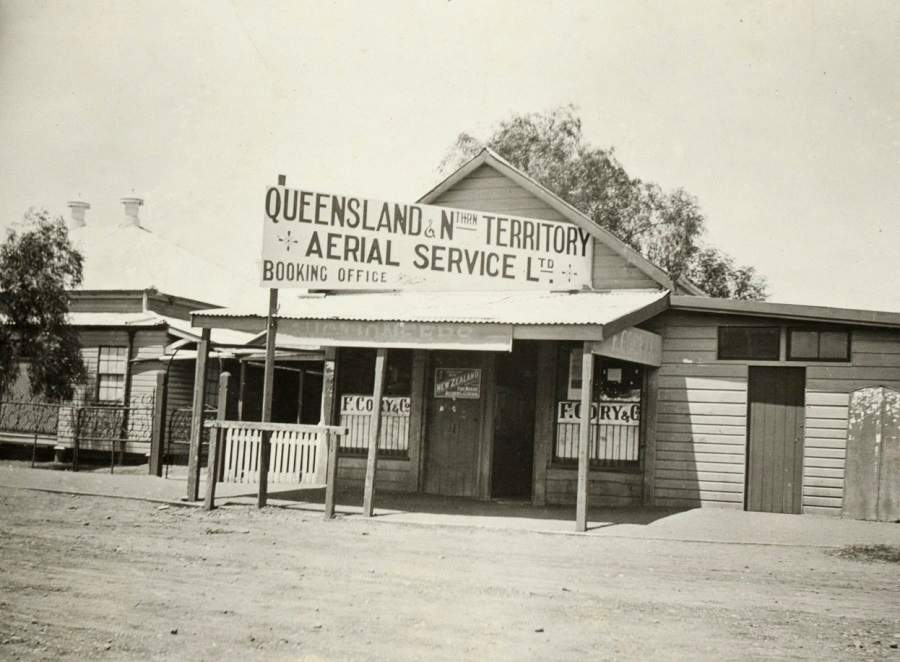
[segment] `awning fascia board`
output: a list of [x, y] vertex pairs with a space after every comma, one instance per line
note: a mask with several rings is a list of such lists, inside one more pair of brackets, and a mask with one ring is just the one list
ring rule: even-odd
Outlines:
[[591, 353], [611, 358], [654, 367], [660, 367], [662, 363], [662, 337], [652, 332], [636, 328], [627, 328], [599, 342], [591, 342]]
[[492, 324], [421, 322], [279, 319], [279, 333], [301, 339], [307, 344], [334, 347], [410, 348], [444, 350], [502, 351], [512, 351], [513, 325], [501, 324]]
[[559, 325], [514, 325], [513, 330], [513, 338], [523, 340], [560, 340], [583, 341], [598, 341], [603, 339], [605, 331], [605, 326], [597, 324]]
[[604, 325], [604, 339], [616, 334], [625, 329], [633, 327], [646, 321], [654, 317], [667, 310], [670, 305], [670, 294], [668, 294], [642, 307], [625, 314], [611, 321]]
[[196, 328], [205, 328], [212, 329], [221, 328], [245, 332], [253, 334], [265, 333], [266, 318], [257, 316], [228, 317], [219, 315], [207, 315], [200, 313], [192, 313], [192, 326]]

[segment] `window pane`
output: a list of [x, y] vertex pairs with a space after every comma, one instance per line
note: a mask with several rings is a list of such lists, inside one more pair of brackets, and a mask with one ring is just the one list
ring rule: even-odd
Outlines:
[[123, 347], [99, 347], [98, 373], [105, 374], [124, 374], [127, 348]]
[[845, 331], [829, 331], [820, 333], [819, 358], [833, 360], [849, 360], [849, 333]]
[[390, 349], [387, 356], [386, 377], [384, 388], [385, 396], [409, 396], [411, 392], [411, 384], [413, 351], [405, 349]]
[[642, 368], [637, 365], [617, 362], [605, 358], [600, 360], [600, 369], [596, 372], [595, 383], [595, 400], [640, 400], [643, 377]]
[[582, 348], [571, 348], [569, 358], [569, 377], [567, 391], [567, 397], [570, 399], [576, 399], [580, 398], [582, 385]]
[[121, 401], [124, 393], [124, 377], [120, 375], [101, 375], [99, 378], [98, 393], [98, 399], [101, 401]]
[[719, 359], [750, 360], [778, 360], [780, 352], [780, 327], [719, 327]]
[[819, 358], [818, 347], [819, 337], [819, 333], [815, 331], [805, 331], [791, 330], [790, 335], [790, 358], [795, 359], [815, 359]]

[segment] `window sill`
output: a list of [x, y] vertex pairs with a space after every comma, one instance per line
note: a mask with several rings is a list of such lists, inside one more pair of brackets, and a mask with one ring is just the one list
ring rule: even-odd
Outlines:
[[[380, 452], [376, 455], [378, 460], [404, 461], [409, 461], [409, 457], [408, 454], [388, 454]], [[341, 450], [339, 453], [339, 459], [352, 459], [367, 460], [367, 453], [353, 452], [349, 452]]]
[[[637, 461], [633, 463], [616, 465], [606, 465], [590, 464], [589, 469], [589, 473], [632, 473], [639, 474], [644, 472]], [[577, 471], [578, 466], [576, 462], [563, 462], [555, 461], [550, 464], [549, 469], [553, 471]]]

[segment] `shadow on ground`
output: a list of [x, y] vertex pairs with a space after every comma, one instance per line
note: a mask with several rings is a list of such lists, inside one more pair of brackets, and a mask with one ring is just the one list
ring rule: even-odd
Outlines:
[[[422, 494], [376, 493], [375, 518], [386, 519], [412, 513], [442, 516], [460, 516], [476, 518], [516, 518], [562, 522], [575, 522], [575, 508], [566, 506], [535, 506], [527, 501], [509, 500], [480, 501], [475, 499]], [[646, 525], [682, 512], [683, 510], [594, 508], [590, 515], [589, 530], [604, 528], [622, 524]], [[304, 509], [307, 505], [312, 510], [321, 510], [324, 503], [324, 489], [280, 489], [273, 485], [268, 493], [269, 499], [284, 507]], [[361, 491], [341, 491], [336, 498], [338, 510], [349, 508], [355, 511], [362, 507], [363, 496]], [[255, 490], [239, 494], [231, 494], [221, 500], [223, 505], [236, 499], [256, 499]]]

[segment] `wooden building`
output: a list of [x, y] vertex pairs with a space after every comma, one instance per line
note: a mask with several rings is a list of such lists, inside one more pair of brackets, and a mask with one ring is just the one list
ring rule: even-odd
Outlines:
[[[141, 224], [138, 211], [144, 201], [131, 197], [123, 199], [124, 215], [119, 221], [87, 224], [85, 214], [90, 205], [81, 201], [70, 202], [69, 230], [71, 239], [85, 257], [83, 286], [70, 293], [69, 323], [77, 330], [89, 381], [77, 388], [72, 402], [47, 404], [32, 400], [26, 361], [21, 365], [16, 382], [0, 395], [0, 443], [37, 444], [64, 450], [72, 447], [77, 433], [79, 449], [106, 451], [113, 447], [125, 453], [148, 455], [151, 446], [154, 402], [163, 394], [157, 392], [160, 374], [165, 378], [166, 427], [164, 437], [186, 447], [196, 372], [196, 350], [205, 332], [190, 325], [190, 311], [263, 295], [227, 270], [202, 259], [175, 244], [160, 237]], [[210, 334], [205, 386], [205, 407], [215, 409], [219, 372], [248, 373], [248, 385], [242, 397], [251, 416], [261, 397], [254, 381], [260, 351], [253, 334], [219, 328]], [[281, 350], [277, 420], [298, 421], [299, 407], [296, 378], [290, 367], [300, 360], [311, 367], [311, 373], [321, 372], [321, 351], [304, 347]], [[309, 378], [308, 410], [319, 407], [314, 373]], [[79, 411], [83, 412], [80, 432], [76, 433]]]
[[[726, 507], [775, 512], [832, 514], [883, 519], [898, 509], [900, 390], [900, 314], [710, 299], [688, 281], [673, 282], [663, 271], [498, 156], [487, 149], [425, 195], [420, 203], [570, 223], [591, 236], [591, 287], [575, 291], [515, 292], [367, 292], [284, 295], [278, 313], [278, 333], [329, 348], [325, 372], [335, 371], [333, 407], [322, 412], [323, 420], [348, 426], [339, 461], [339, 485], [361, 485], [365, 477], [369, 427], [381, 399], [376, 489], [478, 498], [520, 498], [539, 504], [578, 504], [582, 525], [586, 506]], [[258, 333], [265, 328], [266, 315], [250, 306], [194, 312], [193, 325]]]

